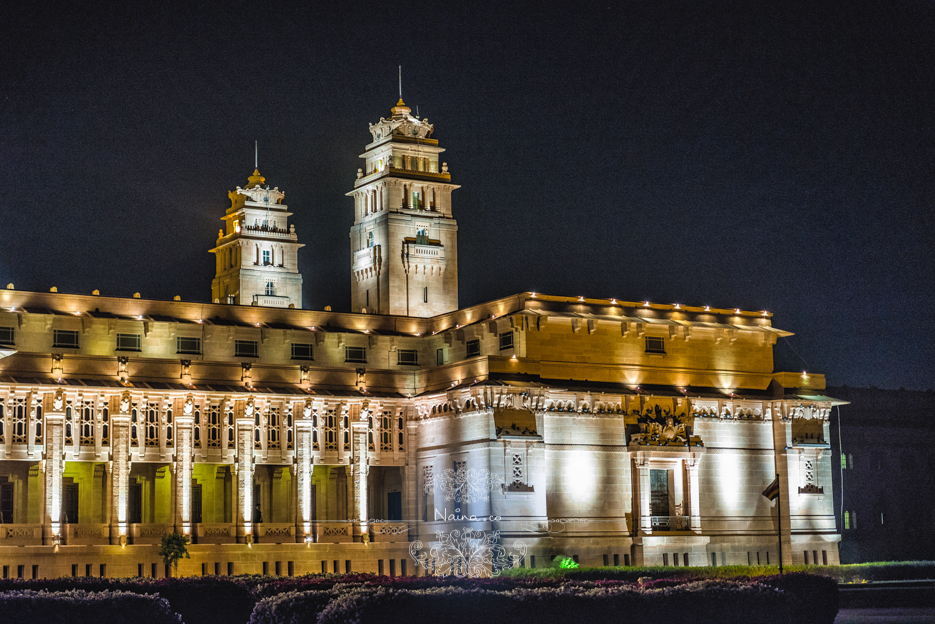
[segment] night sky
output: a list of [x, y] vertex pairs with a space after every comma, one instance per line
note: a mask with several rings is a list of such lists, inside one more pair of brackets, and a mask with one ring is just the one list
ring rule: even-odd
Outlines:
[[23, 3], [5, 15], [4, 70], [0, 78], [0, 168], [4, 177], [0, 211], [0, 282], [25, 290], [70, 292], [208, 301], [214, 270], [213, 247], [228, 194], [253, 171], [254, 140], [259, 140], [259, 167], [269, 184], [284, 190], [300, 238], [305, 308], [349, 310], [351, 191], [371, 123], [386, 115], [397, 100], [397, 65], [403, 65], [403, 99], [434, 125], [455, 184], [461, 306], [525, 291], [772, 311], [775, 325], [797, 334], [776, 347], [777, 368], [826, 373], [829, 384], [917, 389], [935, 388], [935, 17], [933, 1], [728, 2], [647, 0], [583, 3], [306, 3], [300, 8], [161, 2], [148, 9], [133, 3]]

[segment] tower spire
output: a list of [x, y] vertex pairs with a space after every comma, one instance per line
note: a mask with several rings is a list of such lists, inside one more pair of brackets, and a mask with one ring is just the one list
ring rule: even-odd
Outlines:
[[401, 103], [402, 101], [402, 86], [401, 69], [401, 65], [399, 65], [399, 99]]
[[258, 140], [255, 140], [255, 169], [258, 169]]

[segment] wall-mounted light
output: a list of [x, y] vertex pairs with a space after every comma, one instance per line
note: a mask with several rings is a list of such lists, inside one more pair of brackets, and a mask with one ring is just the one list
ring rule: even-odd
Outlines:
[[191, 373], [191, 360], [181, 360], [181, 375], [180, 375], [182, 382], [186, 385], [191, 385], [192, 378]]
[[121, 356], [117, 358], [118, 362], [118, 377], [121, 383], [126, 383], [128, 379], [128, 364], [129, 358], [125, 356]]
[[252, 364], [245, 362], [241, 364], [242, 370], [242, 380], [245, 385], [248, 386], [252, 385]]
[[52, 354], [52, 367], [51, 371], [52, 375], [57, 378], [61, 378], [63, 374], [63, 356], [60, 354]]

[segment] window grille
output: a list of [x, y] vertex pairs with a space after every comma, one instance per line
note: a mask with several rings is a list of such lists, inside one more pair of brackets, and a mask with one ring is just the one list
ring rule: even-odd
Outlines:
[[27, 427], [28, 429], [27, 417], [26, 398], [18, 398], [14, 400], [12, 416], [12, 422], [11, 435], [13, 444], [25, 444], [27, 437]]
[[137, 334], [126, 334], [118, 333], [116, 336], [116, 350], [121, 351], [128, 351], [137, 352], [141, 351], [141, 336]]
[[512, 456], [512, 484], [524, 484], [525, 482], [524, 459], [522, 455], [514, 453]]
[[512, 349], [514, 346], [514, 336], [512, 331], [499, 334], [499, 347], [501, 351], [503, 350]]
[[193, 444], [195, 448], [202, 448], [202, 442], [201, 431], [202, 427], [201, 416], [201, 406], [197, 404], [193, 408]]
[[254, 450], [262, 449], [261, 434], [262, 436], [261, 427], [261, 419], [260, 412], [259, 408], [254, 408]]
[[134, 403], [131, 410], [131, 429], [130, 433], [131, 435], [131, 447], [139, 447], [138, 428], [138, 408]]
[[145, 419], [145, 447], [159, 447], [158, 428], [158, 407], [157, 403], [149, 403], [146, 410]]
[[467, 341], [466, 346], [466, 357], [474, 357], [480, 355], [480, 341], [481, 340], [477, 339]]
[[380, 451], [392, 452], [392, 424], [393, 420], [388, 411], [383, 411], [380, 421], [381, 422], [380, 441]]
[[166, 447], [173, 447], [173, 413], [172, 408], [167, 406], [164, 413], [165, 414], [166, 430]]
[[312, 447], [314, 451], [319, 450], [319, 417], [317, 411], [313, 411], [312, 418]]
[[234, 411], [232, 405], [228, 405], [226, 414], [227, 426], [227, 445], [228, 449], [232, 449], [235, 447], [234, 432]]
[[313, 345], [305, 343], [292, 343], [292, 360], [314, 361], [313, 352]]
[[665, 354], [665, 343], [663, 337], [647, 336], [645, 338], [645, 352], [648, 353]]
[[367, 363], [366, 352], [366, 348], [362, 347], [357, 347], [345, 346], [345, 362], [362, 363]]
[[368, 450], [373, 451], [375, 450], [374, 441], [374, 422], [371, 414], [368, 418]]
[[342, 425], [343, 447], [344, 451], [350, 451], [349, 425], [348, 408], [345, 406], [342, 413]]
[[249, 357], [254, 358], [258, 357], [258, 343], [255, 341], [251, 341], [235, 340], [235, 357]]
[[291, 404], [288, 404], [285, 411], [284, 421], [286, 441], [286, 450], [294, 450], [293, 417], [293, 409]]
[[397, 350], [398, 356], [398, 365], [418, 365], [418, 350], [402, 349]]
[[323, 431], [324, 451], [337, 451], [338, 445], [337, 437], [336, 416], [334, 408], [326, 411], [323, 420]]
[[814, 460], [810, 459], [806, 459], [804, 462], [804, 466], [805, 482], [806, 486], [812, 486], [816, 485], [815, 481]]
[[280, 428], [281, 424], [280, 419], [281, 407], [270, 407], [268, 411], [267, 434], [267, 449], [281, 449]]
[[[35, 444], [40, 445], [43, 443], [43, 409], [41, 405], [37, 403], [34, 408], [35, 428]], [[2, 409], [0, 409], [0, 420], [2, 420]]]
[[109, 446], [110, 442], [109, 433], [110, 433], [109, 418], [109, 408], [105, 406], [101, 410], [102, 431], [101, 442], [103, 446]]
[[220, 405], [210, 405], [208, 409], [207, 420], [207, 448], [220, 448], [221, 444], [221, 440]]
[[177, 354], [185, 354], [200, 355], [202, 351], [201, 346], [201, 338], [197, 337], [177, 337]]
[[79, 331], [63, 330], [54, 330], [53, 335], [53, 347], [58, 348], [79, 348]]
[[4, 428], [4, 410], [2, 402], [0, 402], [0, 443], [5, 443]]
[[397, 419], [397, 427], [398, 449], [400, 451], [404, 451], [404, 420], [401, 414]]
[[94, 446], [94, 414], [93, 401], [87, 400], [82, 402], [82, 406], [79, 430], [79, 446]]
[[65, 416], [65, 424], [64, 428], [65, 438], [65, 445], [74, 445], [73, 436], [73, 412], [72, 401], [68, 400], [66, 403]]

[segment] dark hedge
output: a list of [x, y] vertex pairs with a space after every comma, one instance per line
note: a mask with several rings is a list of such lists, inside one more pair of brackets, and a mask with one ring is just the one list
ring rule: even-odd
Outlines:
[[166, 600], [157, 596], [115, 591], [90, 592], [81, 590], [58, 592], [50, 592], [26, 590], [0, 592], [0, 617], [5, 622], [14, 622], [18, 624], [47, 624], [57, 622], [65, 622], [69, 624], [126, 624], [129, 620], [135, 624], [181, 624], [182, 620], [178, 614], [174, 613]]
[[128, 592], [144, 595], [157, 594], [167, 600], [172, 610], [180, 614], [185, 624], [245, 624], [249, 619], [256, 602], [251, 590], [251, 583], [238, 578], [207, 576], [195, 577], [151, 579], [143, 578], [108, 579], [81, 577], [66, 577], [50, 579], [14, 579], [0, 580], [0, 591], [23, 589], [54, 591], [84, 590], [98, 592], [107, 590]]

